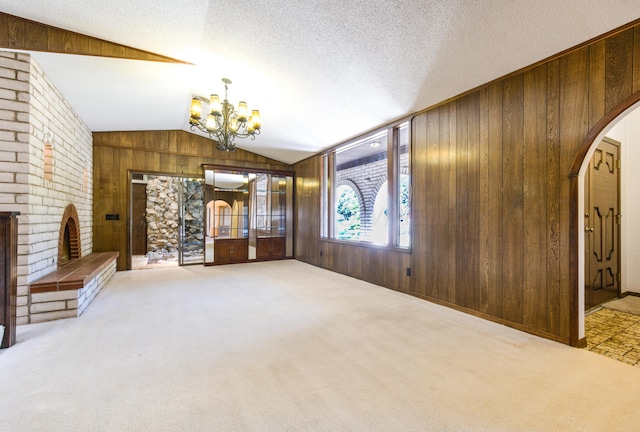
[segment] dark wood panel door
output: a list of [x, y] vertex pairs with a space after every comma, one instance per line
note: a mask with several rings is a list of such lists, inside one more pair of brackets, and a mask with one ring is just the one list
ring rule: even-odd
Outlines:
[[268, 259], [273, 259], [284, 258], [286, 255], [286, 237], [269, 237], [267, 238], [258, 238], [257, 243], [256, 258], [260, 260], [261, 259], [267, 260]]
[[238, 239], [214, 239], [214, 264], [223, 264], [237, 262], [244, 262], [248, 260], [248, 238], [242, 238]]
[[231, 262], [231, 245], [229, 241], [225, 240], [214, 240], [214, 261], [216, 264], [227, 263]]
[[146, 203], [147, 199], [146, 194], [146, 184], [138, 183], [132, 183], [132, 255], [145, 255], [147, 252], [147, 241], [146, 218]]
[[620, 243], [619, 182], [619, 143], [605, 138], [599, 145], [591, 160], [585, 179], [585, 310], [619, 297]]

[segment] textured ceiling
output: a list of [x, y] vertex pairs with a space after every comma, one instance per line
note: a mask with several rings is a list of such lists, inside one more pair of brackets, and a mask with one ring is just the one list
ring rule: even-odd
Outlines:
[[229, 91], [229, 101], [247, 100], [249, 107], [261, 109], [263, 132], [255, 141], [240, 140], [237, 146], [290, 164], [359, 134], [432, 105], [590, 39], [640, 17], [638, 0], [589, 1], [585, 0], [387, 0], [263, 1], [147, 0], [111, 0], [107, 2], [88, 2], [84, 0], [0, 0], [0, 11], [69, 30], [194, 63], [194, 66], [42, 53], [33, 56], [93, 131], [188, 129], [187, 114], [191, 94], [223, 93], [222, 77], [233, 79]]

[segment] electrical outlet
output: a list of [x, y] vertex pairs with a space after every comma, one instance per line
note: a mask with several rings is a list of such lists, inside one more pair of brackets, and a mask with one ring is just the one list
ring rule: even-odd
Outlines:
[[411, 269], [412, 268], [408, 267], [406, 269], [406, 274], [407, 276], [411, 276]]

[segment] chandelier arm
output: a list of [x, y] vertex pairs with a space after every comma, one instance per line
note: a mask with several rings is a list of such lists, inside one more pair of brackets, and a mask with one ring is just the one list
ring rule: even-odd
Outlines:
[[[255, 122], [249, 122], [246, 116], [246, 103], [242, 102], [242, 121], [239, 113], [235, 108], [228, 100], [228, 85], [231, 84], [231, 79], [223, 78], [225, 89], [224, 99], [220, 105], [220, 110], [210, 107], [211, 111], [205, 118], [201, 118], [201, 102], [206, 102], [206, 99], [196, 96], [192, 97], [191, 116], [189, 121], [191, 130], [194, 131], [197, 129], [207, 134], [209, 138], [216, 142], [216, 148], [222, 151], [236, 151], [235, 138], [250, 138], [254, 141], [256, 136], [260, 134], [260, 130], [259, 111], [255, 109], [252, 113], [259, 119]], [[216, 103], [220, 102], [216, 95]], [[214, 99], [212, 94], [211, 105]]]

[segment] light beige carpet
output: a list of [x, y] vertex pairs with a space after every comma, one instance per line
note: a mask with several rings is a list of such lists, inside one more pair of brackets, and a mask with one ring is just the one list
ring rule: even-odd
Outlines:
[[605, 308], [622, 312], [629, 313], [635, 315], [640, 315], [640, 297], [631, 295], [624, 296], [625, 297], [605, 303], [602, 306]]
[[283, 261], [212, 267], [188, 267], [142, 271], [118, 272], [81, 318], [18, 327], [18, 344], [0, 353], [0, 431], [515, 431], [637, 431], [640, 415], [635, 402], [640, 400], [640, 369], [588, 351], [565, 346], [357, 280], [294, 261]]

